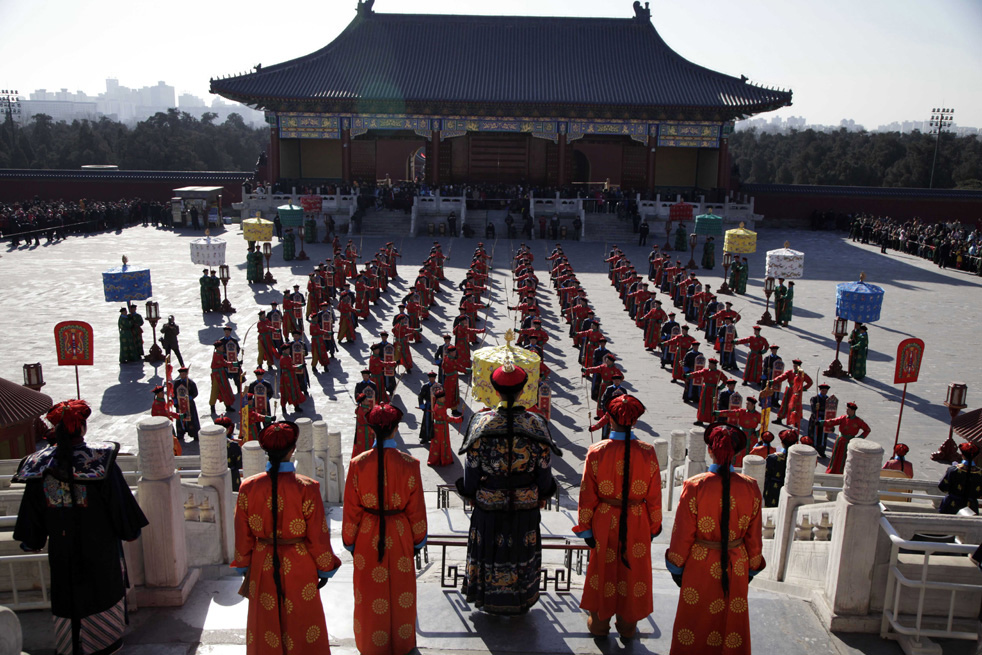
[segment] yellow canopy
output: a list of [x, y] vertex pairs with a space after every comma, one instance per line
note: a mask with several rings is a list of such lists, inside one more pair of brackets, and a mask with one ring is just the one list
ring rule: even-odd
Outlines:
[[757, 233], [745, 228], [742, 222], [739, 228], [733, 229], [726, 231], [724, 241], [724, 251], [737, 254], [750, 254], [756, 252], [756, 247]]
[[491, 375], [500, 366], [508, 362], [515, 366], [523, 369], [528, 374], [528, 380], [516, 404], [527, 408], [536, 406], [538, 401], [539, 373], [541, 358], [533, 352], [511, 345], [516, 336], [512, 330], [508, 330], [505, 336], [506, 345], [482, 348], [472, 353], [472, 389], [473, 397], [489, 408], [496, 407], [501, 399], [491, 384]]
[[272, 240], [274, 223], [271, 221], [258, 217], [242, 220], [243, 234], [245, 240], [255, 242], [263, 242]]

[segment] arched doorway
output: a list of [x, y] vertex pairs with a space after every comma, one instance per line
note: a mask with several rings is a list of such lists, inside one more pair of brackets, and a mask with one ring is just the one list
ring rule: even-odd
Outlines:
[[590, 164], [589, 160], [585, 154], [578, 150], [573, 150], [573, 159], [572, 182], [582, 184], [590, 183]]
[[425, 146], [417, 149], [407, 160], [407, 175], [406, 179], [421, 182], [426, 180], [426, 150]]

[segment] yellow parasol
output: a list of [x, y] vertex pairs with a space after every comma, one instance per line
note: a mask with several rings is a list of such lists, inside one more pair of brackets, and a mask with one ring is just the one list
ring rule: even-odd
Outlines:
[[524, 407], [533, 407], [537, 404], [540, 366], [541, 358], [536, 353], [512, 345], [516, 335], [510, 328], [505, 335], [505, 345], [482, 348], [472, 353], [472, 389], [473, 397], [489, 408], [496, 407], [501, 399], [491, 384], [491, 375], [500, 366], [510, 363], [514, 366], [522, 368], [528, 374], [528, 380], [516, 403]]
[[756, 247], [757, 233], [745, 228], [741, 221], [739, 228], [726, 231], [724, 243], [724, 251], [739, 254], [750, 254], [756, 252]]
[[264, 242], [272, 240], [274, 223], [259, 216], [253, 218], [242, 220], [243, 237], [246, 241], [257, 242]]

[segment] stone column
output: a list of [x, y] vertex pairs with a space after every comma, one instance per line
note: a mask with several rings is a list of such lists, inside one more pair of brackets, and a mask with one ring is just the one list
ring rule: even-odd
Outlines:
[[209, 425], [202, 426], [199, 432], [199, 440], [201, 473], [197, 480], [197, 484], [214, 488], [218, 493], [217, 521], [222, 539], [223, 562], [231, 562], [234, 557], [234, 501], [231, 474], [228, 465], [226, 429], [222, 426]]
[[302, 417], [296, 419], [295, 422], [299, 429], [299, 433], [293, 460], [294, 458], [297, 473], [314, 479], [313, 448], [313, 436], [312, 421], [310, 418]]
[[[766, 578], [783, 581], [790, 541], [794, 540], [795, 514], [797, 507], [814, 503], [813, 490], [817, 451], [811, 446], [797, 444], [788, 449], [785, 485], [781, 490], [775, 526], [773, 565], [774, 571]], [[770, 562], [765, 572], [772, 567]]]
[[22, 655], [23, 642], [22, 629], [17, 615], [10, 609], [6, 607], [0, 606], [0, 655]]
[[853, 439], [848, 446], [844, 477], [843, 492], [836, 500], [835, 520], [832, 532], [832, 545], [825, 587], [826, 598], [834, 615], [867, 615], [870, 608], [871, 572], [874, 562], [880, 513], [878, 485], [884, 450], [878, 443], [864, 439]]
[[666, 467], [669, 463], [669, 459], [668, 455], [669, 451], [669, 443], [666, 439], [657, 438], [653, 440], [653, 445], [660, 470], [664, 471]]
[[265, 471], [265, 466], [268, 460], [266, 454], [262, 449], [258, 441], [250, 441], [242, 444], [242, 455], [243, 461], [242, 476], [242, 480]]
[[670, 437], [669, 452], [669, 463], [667, 471], [667, 488], [668, 492], [665, 496], [665, 509], [670, 512], [674, 506], [674, 474], [676, 470], [684, 464], [686, 451], [686, 434], [684, 430], [673, 430]]
[[698, 475], [707, 471], [708, 467], [706, 461], [707, 447], [704, 440], [705, 429], [701, 427], [693, 427], [688, 431], [687, 448], [687, 454], [685, 464], [685, 479]]
[[325, 420], [318, 420], [313, 422], [312, 426], [313, 434], [313, 454], [315, 471], [315, 477], [319, 482], [323, 502], [327, 500], [327, 479], [328, 443], [328, 426]]
[[765, 474], [765, 459], [756, 455], [747, 455], [743, 461], [743, 474], [754, 479], [757, 483], [758, 487], [763, 495], [763, 490]]
[[337, 503], [342, 503], [345, 483], [345, 474], [342, 457], [341, 436], [340, 431], [334, 430], [328, 432], [328, 452], [326, 465], [327, 475], [328, 502]]
[[189, 575], [186, 535], [180, 477], [176, 474], [170, 419], [163, 417], [147, 417], [138, 422], [138, 443], [142, 475], [138, 483], [138, 497], [140, 505], [150, 524], [142, 531], [142, 545], [144, 557], [144, 576], [146, 587], [138, 597], [138, 604], [142, 606], [182, 606], [200, 574], [197, 568]]

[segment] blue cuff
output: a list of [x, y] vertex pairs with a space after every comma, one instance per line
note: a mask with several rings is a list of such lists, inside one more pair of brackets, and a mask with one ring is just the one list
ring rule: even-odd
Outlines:
[[318, 571], [318, 578], [323, 579], [329, 579], [334, 576], [338, 569], [337, 568], [328, 572], [322, 571]]
[[344, 548], [349, 552], [353, 553], [355, 548], [354, 544], [349, 545], [347, 544], [343, 544]]
[[666, 559], [666, 567], [669, 571], [671, 573], [675, 575], [682, 575], [683, 573], [684, 567], [680, 567], [670, 562]]
[[760, 570], [750, 570], [749, 573], [749, 579], [752, 580], [755, 576], [756, 575], [762, 571]]
[[576, 534], [576, 536], [584, 540], [589, 538], [593, 538], [594, 536], [592, 529], [587, 530]]
[[423, 540], [418, 544], [414, 545], [414, 552], [418, 552], [419, 551], [426, 546], [428, 538], [428, 536], [424, 536]]
[[237, 573], [244, 576], [248, 571], [248, 567], [236, 567], [235, 569]]

